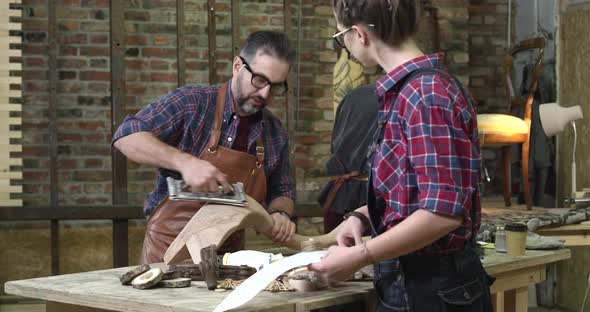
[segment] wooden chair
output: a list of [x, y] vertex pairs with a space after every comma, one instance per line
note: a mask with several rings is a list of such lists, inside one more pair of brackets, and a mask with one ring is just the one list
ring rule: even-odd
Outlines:
[[[506, 207], [511, 205], [510, 195], [511, 191], [510, 164], [510, 144], [522, 144], [522, 160], [521, 164], [522, 170], [523, 189], [527, 210], [532, 210], [532, 200], [528, 175], [529, 165], [529, 151], [531, 120], [531, 114], [534, 96], [541, 73], [545, 42], [544, 38], [540, 37], [525, 40], [519, 43], [509, 51], [505, 57], [503, 69], [504, 73], [503, 79], [508, 99], [508, 114], [477, 114], [480, 138], [482, 147], [501, 147], [503, 156], [504, 186], [504, 199]], [[521, 97], [515, 95], [511, 72], [515, 56], [522, 52], [531, 52], [536, 53], [536, 59], [532, 74], [532, 80], [525, 95]], [[524, 107], [524, 115], [522, 119], [509, 114], [514, 107]]]

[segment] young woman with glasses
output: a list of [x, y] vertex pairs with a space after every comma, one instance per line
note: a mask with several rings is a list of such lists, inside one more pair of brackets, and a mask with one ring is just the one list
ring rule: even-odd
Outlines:
[[[337, 29], [333, 38], [365, 66], [381, 66], [386, 74], [376, 82], [379, 107], [376, 135], [369, 151], [370, 175], [369, 179], [368, 204], [345, 216], [344, 226], [338, 235], [338, 245], [331, 248], [321, 262], [310, 265], [310, 269], [318, 272], [327, 280], [343, 280], [365, 265], [374, 264], [374, 282], [378, 299], [377, 311], [492, 311], [489, 287], [491, 279], [485, 272], [475, 251], [475, 237], [479, 228], [481, 210], [477, 187], [480, 155], [475, 108], [472, 101], [459, 82], [442, 68], [443, 53], [425, 55], [417, 46], [413, 39], [417, 26], [417, 0], [332, 0]], [[362, 235], [371, 233], [373, 239], [363, 242]]]

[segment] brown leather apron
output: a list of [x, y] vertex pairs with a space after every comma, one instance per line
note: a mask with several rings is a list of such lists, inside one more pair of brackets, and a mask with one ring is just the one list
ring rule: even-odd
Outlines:
[[[230, 149], [219, 145], [227, 88], [228, 84], [226, 83], [220, 87], [217, 98], [215, 119], [207, 147], [203, 150], [199, 158], [208, 161], [226, 175], [230, 183], [243, 182], [246, 193], [257, 201], [262, 203], [266, 197], [266, 178], [263, 165], [264, 155], [264, 148], [260, 137], [257, 142], [256, 155]], [[192, 201], [173, 201], [166, 197], [151, 213], [147, 223], [141, 262], [145, 264], [150, 263], [163, 262], [163, 256], [169, 246], [192, 217], [204, 204]], [[244, 249], [244, 231], [242, 230], [231, 235], [223, 245], [218, 249], [219, 253]]]

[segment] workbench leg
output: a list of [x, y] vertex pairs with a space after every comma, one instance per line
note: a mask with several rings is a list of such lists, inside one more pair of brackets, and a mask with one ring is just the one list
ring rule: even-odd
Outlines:
[[505, 312], [528, 312], [528, 286], [517, 288], [518, 289], [510, 290], [505, 292]]
[[88, 312], [109, 312], [113, 310], [107, 310], [96, 308], [81, 306], [69, 304], [60, 303], [60, 302], [47, 301], [46, 304], [46, 312], [83, 312], [81, 311]]
[[494, 307], [494, 311], [497, 312], [504, 312], [505, 303], [504, 298], [504, 292], [499, 292], [492, 295], [492, 302]]

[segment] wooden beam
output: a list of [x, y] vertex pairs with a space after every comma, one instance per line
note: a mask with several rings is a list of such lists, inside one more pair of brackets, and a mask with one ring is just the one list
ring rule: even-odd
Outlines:
[[208, 22], [208, 43], [209, 53], [208, 57], [209, 67], [209, 84], [217, 84], [217, 75], [216, 52], [216, 33], [215, 10], [215, 0], [207, 0]]
[[22, 207], [14, 206], [3, 207], [0, 210], [0, 220], [10, 221], [15, 220], [98, 220], [125, 219], [145, 219], [143, 212], [142, 207], [138, 206], [122, 205], [114, 206], [60, 206], [56, 207], [46, 206], [26, 206]]
[[240, 40], [239, 15], [240, 17], [239, 10], [239, 0], [231, 0], [231, 18], [232, 40], [232, 50], [233, 56], [239, 55], [240, 51]]
[[186, 85], [186, 72], [185, 45], [185, 0], [176, 0], [176, 10], [177, 32], [177, 83], [179, 87]]
[[[57, 170], [58, 144], [57, 115], [57, 81], [58, 77], [57, 68], [57, 22], [56, 9], [57, 5], [56, 0], [48, 0], [48, 46], [49, 88], [49, 121], [48, 125], [49, 131], [49, 169], [50, 191], [50, 203], [51, 207], [57, 207], [59, 202], [58, 197], [58, 174]], [[60, 270], [59, 257], [59, 221], [55, 219], [51, 221], [51, 251], [52, 275], [58, 275]]]
[[[111, 130], [113, 135], [126, 116], [125, 101], [126, 96], [125, 79], [125, 29], [124, 16], [125, 0], [110, 0], [110, 25], [111, 77], [111, 107], [112, 119]], [[127, 159], [122, 153], [115, 149], [112, 149], [112, 199], [113, 205], [126, 205], [128, 202], [127, 179]], [[113, 263], [114, 267], [128, 266], [128, 221], [123, 219], [115, 219], [113, 216]]]

